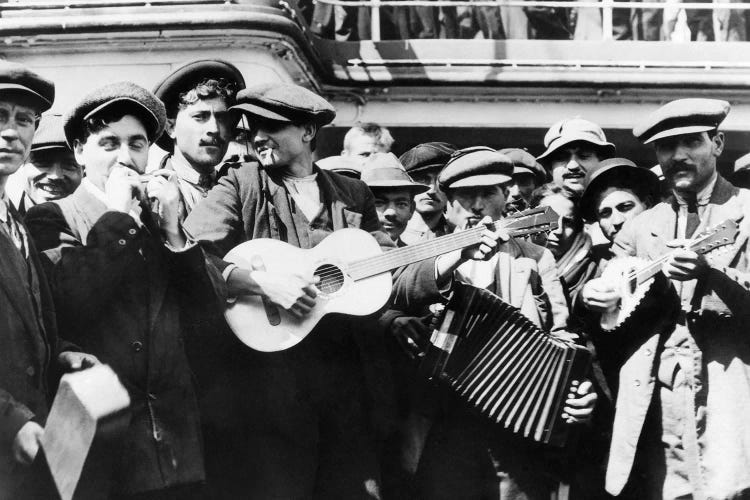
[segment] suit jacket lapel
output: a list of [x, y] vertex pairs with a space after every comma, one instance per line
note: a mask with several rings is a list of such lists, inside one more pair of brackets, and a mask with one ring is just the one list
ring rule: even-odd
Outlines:
[[669, 250], [665, 244], [674, 239], [677, 221], [677, 214], [673, 207], [673, 199], [669, 199], [664, 203], [657, 206], [657, 211], [653, 217], [649, 218], [650, 224], [650, 239], [647, 244], [645, 250], [646, 257], [650, 260], [655, 260], [663, 256]]
[[318, 176], [318, 183], [321, 194], [321, 200], [327, 208], [330, 204], [332, 223], [334, 231], [340, 229], [350, 227], [345, 215], [349, 209], [349, 205], [344, 201], [349, 197], [339, 189], [332, 180], [329, 173], [315, 166], [315, 170]]
[[27, 278], [23, 276], [22, 271], [26, 264], [25, 260], [21, 255], [10, 237], [5, 230], [0, 230], [0, 255], [2, 255], [4, 263], [0, 267], [0, 286], [5, 289], [10, 300], [22, 318], [25, 325], [28, 331], [33, 331], [34, 319], [32, 315], [34, 310], [31, 300], [31, 298], [23, 285], [27, 282]]
[[[741, 191], [719, 176], [708, 206], [709, 214], [699, 228], [701, 231], [715, 226], [731, 218], [736, 220], [737, 215], [745, 213], [739, 195]], [[744, 217], [738, 221], [739, 233], [734, 244], [717, 250], [713, 255], [709, 254], [710, 261], [716, 265], [729, 265], [734, 259], [739, 251], [746, 244], [750, 230], [748, 218]]]
[[[82, 245], [86, 245], [88, 232], [107, 210], [106, 205], [92, 194], [83, 186], [79, 186], [73, 194], [67, 199], [60, 200], [60, 205], [69, 200], [72, 209], [69, 214], [64, 214], [69, 225], [79, 239]], [[68, 215], [73, 218], [69, 219]]]

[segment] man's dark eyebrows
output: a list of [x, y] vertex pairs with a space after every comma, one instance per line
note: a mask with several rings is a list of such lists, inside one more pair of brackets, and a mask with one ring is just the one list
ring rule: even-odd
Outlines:
[[142, 134], [138, 133], [140, 134], [135, 134], [128, 137], [128, 141], [131, 142], [139, 140], [142, 140], [148, 142], [148, 138], [146, 135]]
[[107, 130], [104, 130], [97, 134], [98, 137], [97, 142], [100, 143], [104, 141], [118, 140], [119, 138], [116, 134], [112, 132]]

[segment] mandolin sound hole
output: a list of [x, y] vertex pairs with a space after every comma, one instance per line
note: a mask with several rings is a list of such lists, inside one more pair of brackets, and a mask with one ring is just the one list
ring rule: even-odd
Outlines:
[[330, 264], [324, 264], [315, 270], [314, 275], [320, 278], [317, 288], [323, 293], [328, 294], [334, 293], [341, 289], [344, 283], [344, 274], [338, 267]]

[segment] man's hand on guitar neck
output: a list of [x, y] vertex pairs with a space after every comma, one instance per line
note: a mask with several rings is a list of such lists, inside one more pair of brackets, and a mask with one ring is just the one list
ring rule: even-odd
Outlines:
[[249, 271], [241, 268], [237, 268], [232, 271], [227, 280], [230, 296], [249, 295], [259, 295], [267, 298], [272, 302], [286, 310], [296, 317], [300, 318], [308, 314], [314, 308], [317, 291], [314, 285], [320, 280], [316, 276], [312, 281], [295, 274], [272, 273], [262, 270]]
[[686, 248], [687, 240], [674, 240], [667, 243], [668, 248], [676, 248], [669, 256], [663, 267], [664, 274], [670, 279], [678, 281], [687, 281], [703, 277], [708, 271], [710, 267], [704, 256]]
[[595, 278], [585, 284], [581, 292], [581, 299], [585, 307], [593, 311], [602, 312], [611, 312], [615, 310], [621, 300], [620, 293], [604, 279], [600, 278]]
[[458, 250], [439, 256], [436, 262], [438, 283], [444, 283], [460, 265], [469, 260], [489, 260], [498, 250], [498, 243], [503, 243], [508, 241], [510, 237], [507, 231], [503, 228], [499, 228], [495, 231], [491, 230], [490, 226], [493, 222], [491, 217], [487, 216], [482, 219], [479, 224], [486, 226], [481, 235], [481, 242], [461, 250]]

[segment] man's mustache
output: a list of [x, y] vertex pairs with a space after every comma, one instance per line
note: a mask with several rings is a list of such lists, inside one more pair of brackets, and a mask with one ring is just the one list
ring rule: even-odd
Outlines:
[[218, 138], [214, 138], [216, 139], [206, 140], [201, 140], [200, 142], [200, 146], [207, 146], [222, 147], [227, 142], [222, 139]]

